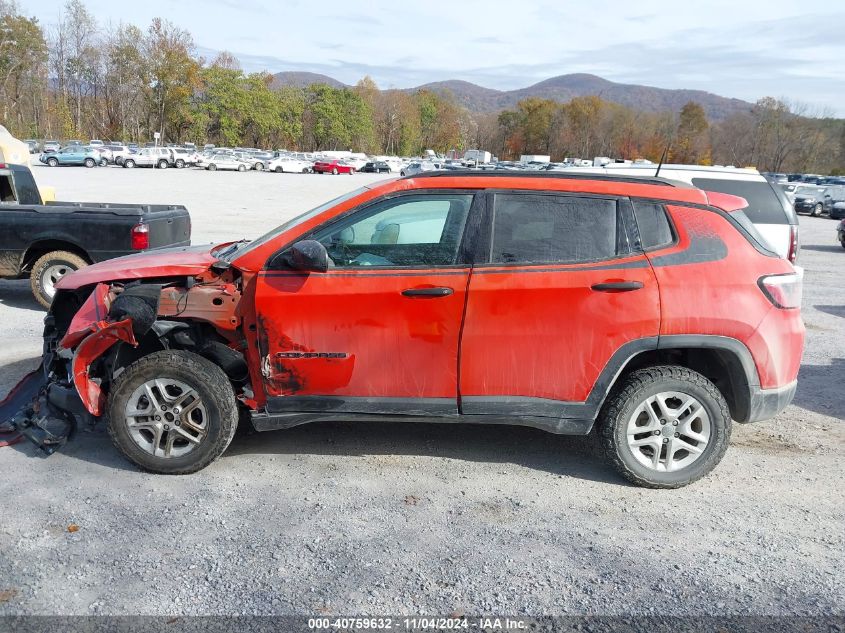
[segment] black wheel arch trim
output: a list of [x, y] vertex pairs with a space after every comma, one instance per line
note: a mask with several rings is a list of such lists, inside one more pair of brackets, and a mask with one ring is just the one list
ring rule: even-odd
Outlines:
[[741, 341], [729, 337], [714, 335], [665, 335], [657, 337], [649, 337], [632, 340], [619, 347], [606, 364], [595, 383], [585, 402], [571, 402], [520, 396], [461, 396], [461, 417], [494, 415], [509, 416], [550, 417], [568, 419], [595, 420], [611, 390], [627, 367], [640, 355], [646, 352], [679, 349], [707, 349], [720, 350], [729, 354], [738, 361], [747, 384], [741, 386], [733, 385], [738, 406], [735, 419], [742, 422], [750, 416], [752, 407], [752, 396], [759, 388], [759, 379], [755, 363], [749, 350]]

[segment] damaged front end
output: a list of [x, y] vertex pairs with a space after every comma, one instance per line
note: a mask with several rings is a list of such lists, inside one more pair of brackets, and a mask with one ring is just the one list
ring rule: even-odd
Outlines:
[[194, 277], [175, 279], [135, 280], [127, 283], [109, 282], [58, 292], [45, 321], [43, 357], [39, 368], [25, 377], [0, 404], [0, 423], [9, 431], [16, 431], [50, 455], [72, 436], [79, 422], [94, 425], [107, 411], [109, 385], [128, 365], [149, 353], [165, 349], [187, 349], [208, 358], [223, 368], [241, 394], [251, 395], [246, 361], [241, 350], [247, 348], [240, 332], [239, 306], [241, 294], [239, 284], [232, 281], [230, 271], [227, 278], [198, 279]]

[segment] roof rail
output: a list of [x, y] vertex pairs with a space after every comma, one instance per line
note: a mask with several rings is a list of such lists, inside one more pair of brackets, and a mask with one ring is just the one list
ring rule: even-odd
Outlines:
[[631, 176], [600, 174], [553, 172], [525, 172], [505, 170], [467, 170], [454, 169], [422, 172], [417, 174], [402, 177], [399, 179], [410, 179], [448, 177], [494, 177], [517, 178], [555, 179], [622, 182], [636, 184], [648, 184], [662, 186], [683, 187], [683, 183], [669, 179], [641, 176]]

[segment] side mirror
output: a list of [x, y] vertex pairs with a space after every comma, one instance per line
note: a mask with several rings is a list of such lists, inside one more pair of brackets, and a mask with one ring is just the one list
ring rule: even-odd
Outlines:
[[326, 272], [329, 267], [329, 258], [327, 250], [320, 242], [313, 240], [302, 240], [297, 242], [276, 257], [274, 263], [299, 271]]

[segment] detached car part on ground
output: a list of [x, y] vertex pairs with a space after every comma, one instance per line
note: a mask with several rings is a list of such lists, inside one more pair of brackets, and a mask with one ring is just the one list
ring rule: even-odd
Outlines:
[[800, 315], [801, 276], [790, 263], [768, 250], [742, 212], [745, 200], [654, 179], [597, 176], [464, 174], [450, 172], [395, 180], [357, 190], [293, 219], [255, 242], [179, 249], [116, 259], [64, 276], [45, 324], [43, 361], [40, 369], [23, 380], [0, 409], [0, 416], [48, 453], [65, 442], [78, 422], [105, 419], [117, 449], [141, 468], [158, 473], [187, 473], [202, 469], [225, 451], [240, 420], [260, 431], [287, 428], [313, 421], [394, 420], [528, 425], [555, 433], [586, 434], [596, 427], [611, 461], [625, 477], [640, 485], [670, 488], [688, 484], [711, 471], [727, 449], [732, 423], [771, 419], [793, 399], [805, 334]]
[[44, 202], [28, 167], [21, 165], [0, 165], [0, 278], [29, 278], [33, 295], [42, 306], [48, 307], [56, 291], [56, 284], [64, 275], [95, 262], [150, 249], [190, 244], [190, 216], [184, 206], [105, 203]]

